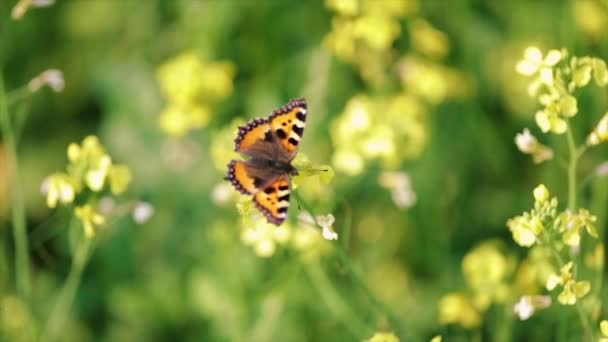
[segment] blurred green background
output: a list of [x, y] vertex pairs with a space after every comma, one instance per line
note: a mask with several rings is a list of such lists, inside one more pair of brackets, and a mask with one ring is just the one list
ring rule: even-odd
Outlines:
[[[142, 226], [123, 214], [99, 228], [95, 252], [84, 272], [71, 315], [61, 334], [64, 341], [361, 341], [377, 332], [396, 330], [335, 258], [330, 245], [278, 241], [271, 251], [248, 240], [246, 225], [236, 208], [237, 196], [227, 192], [223, 179], [237, 124], [268, 114], [292, 98], [305, 97], [310, 105], [302, 152], [313, 163], [331, 165], [337, 176], [326, 186], [316, 176], [303, 180], [299, 190], [316, 215], [333, 213], [339, 240], [371, 289], [399, 317], [403, 331], [421, 341], [442, 333], [444, 340], [495, 339], [497, 326], [507, 325], [509, 340], [551, 340], [557, 323], [551, 310], [523, 323], [501, 316], [509, 307], [496, 304], [476, 331], [439, 324], [437, 306], [442, 294], [466, 288], [461, 269], [462, 258], [471, 248], [488, 239], [498, 240], [506, 255], [520, 261], [526, 252], [514, 244], [504, 222], [532, 205], [531, 190], [543, 182], [561, 199], [566, 195], [565, 174], [556, 161], [536, 165], [513, 144], [514, 135], [527, 126], [539, 137], [533, 116], [538, 105], [526, 94], [527, 80], [514, 72], [525, 47], [566, 48], [573, 54], [608, 58], [608, 1], [357, 0], [351, 1], [111, 0], [59, 0], [50, 7], [29, 9], [19, 21], [10, 17], [17, 0], [0, 1], [0, 66], [7, 91], [20, 88], [46, 69], [62, 70], [66, 88], [57, 94], [46, 87], [9, 108], [23, 123], [19, 136], [19, 164], [25, 195], [32, 267], [32, 299], [29, 308], [14, 300], [14, 248], [11, 229], [8, 167], [0, 144], [0, 299], [5, 336], [24, 336], [20, 332], [42, 326], [71, 265], [67, 209], [48, 210], [39, 189], [45, 176], [65, 168], [67, 145], [95, 133], [115, 160], [132, 168], [133, 183], [121, 202], [143, 200], [153, 205], [155, 215]], [[604, 91], [596, 87], [581, 95], [575, 133], [580, 141], [608, 108]], [[408, 173], [416, 200], [401, 207], [390, 197], [394, 179], [381, 183], [386, 171]], [[193, 91], [179, 81], [189, 78], [201, 82], [187, 107], [198, 114], [169, 113], [175, 93]], [[581, 175], [591, 172], [607, 153], [602, 146], [581, 162]], [[562, 137], [541, 135], [539, 139], [562, 155], [566, 147]], [[292, 199], [290, 236], [296, 236], [298, 207]], [[598, 204], [598, 219], [603, 227], [605, 208]], [[600, 179], [594, 185], [602, 188], [605, 199], [605, 184]]]

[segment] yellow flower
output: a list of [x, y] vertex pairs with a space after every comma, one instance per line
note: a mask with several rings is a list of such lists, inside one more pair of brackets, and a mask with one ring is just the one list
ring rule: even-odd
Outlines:
[[241, 239], [244, 244], [253, 247], [257, 256], [264, 258], [271, 257], [276, 251], [277, 244], [284, 244], [289, 241], [291, 232], [287, 222], [280, 226], [276, 226], [267, 222], [264, 218], [259, 218], [253, 224], [249, 224], [241, 231]]
[[477, 308], [484, 310], [493, 302], [503, 302], [507, 294], [507, 287], [505, 280], [512, 270], [512, 266], [509, 260], [500, 250], [496, 243], [492, 241], [488, 241], [477, 246], [472, 250], [466, 254], [462, 262], [462, 268], [465, 279], [470, 288], [474, 293], [474, 301]]
[[574, 305], [579, 297], [580, 299], [590, 291], [590, 283], [587, 281], [575, 281], [572, 271], [573, 265], [572, 261], [564, 265], [560, 270], [560, 275], [555, 274], [551, 274], [547, 280], [546, 287], [550, 291], [554, 289], [559, 285], [563, 286], [563, 290], [558, 296], [558, 301], [564, 305]]
[[169, 101], [184, 105], [189, 105], [201, 95], [201, 77], [204, 71], [203, 61], [197, 53], [193, 52], [185, 52], [169, 60], [160, 66], [157, 73], [158, 80], [162, 91]]
[[63, 173], [57, 173], [48, 177], [44, 185], [47, 197], [47, 206], [50, 208], [55, 208], [58, 202], [65, 204], [72, 203], [75, 197], [75, 190], [72, 179], [67, 175]]
[[353, 30], [356, 37], [366, 43], [366, 45], [375, 50], [386, 50], [390, 48], [395, 39], [400, 35], [400, 27], [399, 22], [394, 20], [387, 16], [381, 13], [375, 13], [373, 14], [365, 15], [360, 17], [355, 20]]
[[325, 7], [332, 9], [341, 15], [346, 16], [354, 16], [358, 14], [359, 10], [359, 0], [325, 0]]
[[542, 222], [538, 218], [534, 217], [522, 216], [517, 216], [507, 221], [507, 225], [511, 231], [514, 239], [516, 243], [523, 247], [529, 247], [535, 244], [537, 240], [537, 236], [542, 232], [543, 228]]
[[170, 103], [161, 114], [159, 118], [159, 123], [161, 128], [170, 135], [178, 137], [184, 136], [191, 131], [197, 129], [207, 126], [211, 116], [211, 111], [207, 106], [201, 105], [181, 105], [177, 103]]
[[602, 320], [600, 323], [600, 332], [602, 336], [600, 337], [599, 342], [608, 342], [608, 320]]
[[449, 51], [449, 42], [447, 36], [442, 32], [435, 28], [423, 19], [414, 19], [409, 24], [409, 29], [413, 47], [424, 54], [436, 58], [443, 58]]
[[132, 177], [130, 169], [124, 165], [112, 165], [109, 170], [108, 176], [110, 185], [110, 189], [113, 194], [117, 195], [121, 194], [126, 191], [131, 181]]
[[398, 337], [392, 333], [378, 332], [376, 332], [372, 337], [365, 341], [370, 342], [398, 342], [400, 341]]
[[480, 312], [473, 304], [472, 300], [464, 294], [460, 293], [451, 293], [442, 297], [439, 303], [438, 312], [439, 310], [439, 322], [442, 324], [459, 324], [466, 328], [473, 328], [478, 327], [481, 323], [482, 318]]
[[544, 110], [540, 110], [536, 112], [535, 117], [536, 122], [543, 132], [546, 133], [550, 131], [556, 134], [562, 134], [566, 132], [568, 126], [566, 121], [559, 116], [557, 112], [552, 110], [546, 109]]
[[527, 48], [524, 52], [524, 59], [519, 61], [516, 66], [516, 70], [521, 74], [528, 76], [538, 74], [540, 80], [547, 85], [553, 85], [553, 67], [562, 59], [563, 53], [557, 50], [550, 50], [544, 58], [541, 51], [536, 47], [532, 46]]
[[90, 204], [84, 204], [86, 205], [75, 207], [75, 214], [80, 220], [83, 225], [84, 230], [86, 238], [92, 238], [95, 233], [95, 226], [101, 225], [105, 223], [105, 217], [100, 214], [96, 212]]
[[540, 184], [533, 190], [533, 194], [536, 202], [543, 203], [547, 201], [549, 197], [549, 192], [545, 185], [544, 184]]

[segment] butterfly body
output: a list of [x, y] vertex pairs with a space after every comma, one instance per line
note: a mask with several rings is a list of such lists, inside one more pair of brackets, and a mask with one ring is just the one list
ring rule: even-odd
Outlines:
[[228, 165], [227, 178], [240, 193], [252, 195], [256, 207], [265, 215], [269, 222], [279, 225], [286, 219], [291, 189], [290, 177], [298, 174], [296, 168], [292, 166], [291, 162], [295, 157], [299, 149], [299, 144], [303, 134], [307, 112], [307, 107], [304, 99], [294, 99], [284, 106], [276, 110], [267, 118], [257, 118], [251, 121], [247, 125], [239, 127], [234, 150], [251, 158], [244, 160], [232, 160]]

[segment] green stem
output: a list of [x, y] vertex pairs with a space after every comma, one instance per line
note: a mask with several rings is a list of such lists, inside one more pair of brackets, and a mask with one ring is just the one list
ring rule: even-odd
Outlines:
[[335, 316], [342, 319], [346, 327], [351, 333], [355, 339], [359, 339], [363, 336], [369, 336], [373, 332], [373, 328], [370, 328], [367, 323], [360, 320], [342, 299], [321, 267], [318, 262], [307, 263], [305, 269], [314, 286], [315, 286], [324, 304], [331, 310], [333, 310]]
[[28, 97], [31, 93], [27, 85], [26, 85], [19, 88], [6, 93], [6, 98], [9, 105], [12, 105]]
[[[67, 318], [81, 280], [83, 271], [89, 257], [92, 244], [92, 239], [82, 235], [79, 243], [72, 260], [72, 264], [66, 281], [54, 305], [44, 330], [44, 336], [46, 340], [51, 342], [56, 340], [61, 332]], [[76, 222], [74, 218], [72, 222]]]
[[[342, 243], [336, 241], [333, 245], [337, 256], [354, 282], [363, 290], [368, 298], [376, 308], [377, 310], [385, 315], [394, 331], [402, 340], [406, 339], [400, 320], [395, 313], [378, 298], [367, 284], [366, 280], [364, 278], [356, 269], [351, 262], [345, 251]], [[297, 192], [294, 192], [294, 196], [304, 210], [310, 213], [316, 226], [320, 229], [322, 229], [321, 225], [319, 225], [313, 213], [308, 206], [302, 199]], [[417, 340], [410, 334], [407, 335], [407, 340]]]
[[573, 213], [576, 209], [576, 172], [579, 154], [578, 154], [573, 135], [571, 127], [568, 127], [567, 134], [567, 139], [570, 157], [568, 168], [568, 207]]
[[26, 225], [25, 206], [23, 191], [21, 185], [17, 154], [17, 150], [15, 136], [12, 127], [6, 97], [2, 72], [0, 70], [0, 129], [2, 133], [7, 153], [9, 168], [9, 174], [11, 178], [12, 210], [13, 235], [15, 243], [16, 254], [15, 259], [15, 270], [17, 293], [25, 300], [29, 299], [30, 287], [30, 266]]

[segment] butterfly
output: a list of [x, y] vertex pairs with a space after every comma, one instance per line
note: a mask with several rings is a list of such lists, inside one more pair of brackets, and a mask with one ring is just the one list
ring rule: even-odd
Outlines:
[[256, 208], [260, 210], [271, 224], [280, 225], [287, 217], [291, 188], [291, 176], [297, 175], [298, 171], [291, 164], [298, 151], [305, 126], [307, 114], [307, 106], [304, 98], [291, 100], [285, 105], [273, 111], [271, 115], [266, 118], [257, 118], [238, 128], [238, 133], [235, 141], [235, 151], [250, 157], [246, 160], [231, 160], [229, 164], [226, 179], [232, 183], [236, 190], [244, 194], [252, 195]]

